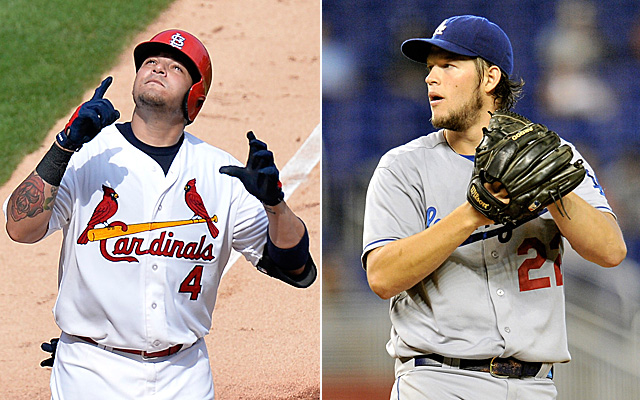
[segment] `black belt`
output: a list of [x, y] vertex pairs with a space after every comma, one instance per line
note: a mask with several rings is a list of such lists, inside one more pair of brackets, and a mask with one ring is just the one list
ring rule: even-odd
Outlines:
[[[533, 377], [537, 376], [543, 366], [542, 362], [526, 362], [520, 361], [514, 358], [501, 358], [495, 357], [491, 359], [471, 360], [473, 359], [459, 359], [459, 369], [483, 372], [488, 372], [497, 377], [512, 378]], [[415, 366], [442, 366], [445, 360], [444, 356], [436, 354], [414, 357]], [[552, 378], [551, 372], [547, 377]]]

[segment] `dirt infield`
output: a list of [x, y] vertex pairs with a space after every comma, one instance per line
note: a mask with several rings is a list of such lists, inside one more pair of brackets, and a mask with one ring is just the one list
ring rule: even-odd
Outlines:
[[[188, 131], [245, 161], [248, 150], [245, 134], [250, 129], [274, 151], [277, 165], [282, 169], [320, 122], [320, 2], [297, 0], [223, 0], [213, 1], [178, 0], [144, 32], [134, 39], [113, 69], [106, 74], [115, 78], [106, 95], [121, 113], [120, 121], [129, 121], [133, 108], [131, 89], [134, 77], [132, 50], [138, 42], [147, 40], [159, 31], [170, 28], [184, 29], [198, 36], [211, 52], [214, 68], [214, 84], [203, 109]], [[320, 278], [311, 288], [304, 290], [295, 289], [258, 272], [242, 258], [230, 270], [221, 282], [211, 331], [206, 340], [209, 349], [217, 399], [317, 399], [320, 395]], [[12, 243], [3, 228], [0, 237], [0, 397], [4, 399], [49, 399], [50, 370], [38, 367], [45, 354], [39, 348], [41, 342], [60, 335], [51, 312], [57, 293], [57, 267], [62, 234], [58, 233], [33, 246]], [[320, 265], [320, 169], [318, 164], [294, 194], [286, 193], [287, 202], [306, 223], [310, 233], [312, 256]], [[56, 123], [40, 150], [28, 156], [0, 192], [0, 200], [4, 201], [10, 193], [33, 169], [73, 110], [69, 110], [69, 115]], [[86, 100], [93, 94], [93, 89], [86, 93]]]

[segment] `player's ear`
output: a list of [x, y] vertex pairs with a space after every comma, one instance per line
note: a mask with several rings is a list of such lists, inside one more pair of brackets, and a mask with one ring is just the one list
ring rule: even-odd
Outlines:
[[490, 65], [485, 71], [483, 79], [483, 83], [484, 89], [487, 94], [492, 92], [497, 86], [502, 76], [502, 72], [501, 72], [500, 68], [495, 65]]

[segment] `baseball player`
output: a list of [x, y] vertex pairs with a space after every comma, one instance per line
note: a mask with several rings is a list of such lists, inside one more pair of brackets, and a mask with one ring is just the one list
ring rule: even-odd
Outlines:
[[261, 271], [296, 287], [306, 288], [314, 282], [317, 270], [310, 256], [308, 233], [303, 223], [286, 204], [271, 151], [251, 131], [247, 134], [250, 149], [246, 167], [227, 153], [183, 131], [198, 115], [212, 82], [212, 65], [205, 45], [188, 32], [174, 29], [162, 32], [134, 48], [136, 75], [132, 90], [135, 107], [130, 123], [115, 123], [120, 114], [104, 96], [112, 78], [105, 79], [90, 100], [80, 106], [32, 174], [13, 193], [4, 205], [9, 236], [20, 243], [35, 243], [60, 228], [64, 234], [60, 260], [59, 292], [53, 312], [62, 333], [59, 341], [44, 346], [56, 355], [44, 364], [52, 366], [51, 385], [52, 399], [214, 399], [214, 388], [204, 338], [210, 329], [219, 281], [232, 249], [237, 250]]
[[[400, 49], [407, 58], [427, 65], [426, 81], [433, 123], [439, 130], [391, 150], [383, 156], [374, 172], [367, 192], [364, 224], [362, 260], [371, 289], [383, 299], [390, 299], [391, 336], [386, 348], [395, 361], [395, 381], [391, 399], [552, 399], [557, 396], [551, 373], [553, 364], [570, 361], [565, 323], [562, 260], [563, 236], [581, 256], [604, 267], [614, 267], [626, 257], [626, 248], [617, 222], [591, 167], [584, 161], [586, 176], [575, 190], [561, 199], [562, 206], [550, 205], [533, 220], [513, 225], [496, 224], [476, 209], [466, 200], [477, 148], [483, 138], [483, 128], [489, 126], [492, 112], [513, 107], [523, 83], [509, 79], [513, 71], [513, 55], [510, 41], [501, 28], [482, 17], [466, 15], [449, 18], [441, 23], [430, 38], [416, 38], [405, 41]], [[487, 185], [487, 189], [505, 204], [511, 200], [502, 187]], [[581, 157], [572, 147], [574, 160]]]

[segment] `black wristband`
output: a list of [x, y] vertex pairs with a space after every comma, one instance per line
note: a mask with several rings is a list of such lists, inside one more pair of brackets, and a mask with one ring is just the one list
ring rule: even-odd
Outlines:
[[36, 169], [37, 174], [46, 182], [53, 186], [60, 186], [61, 181], [66, 169], [68, 163], [71, 157], [74, 153], [62, 149], [55, 143], [54, 143], [37, 166]]

